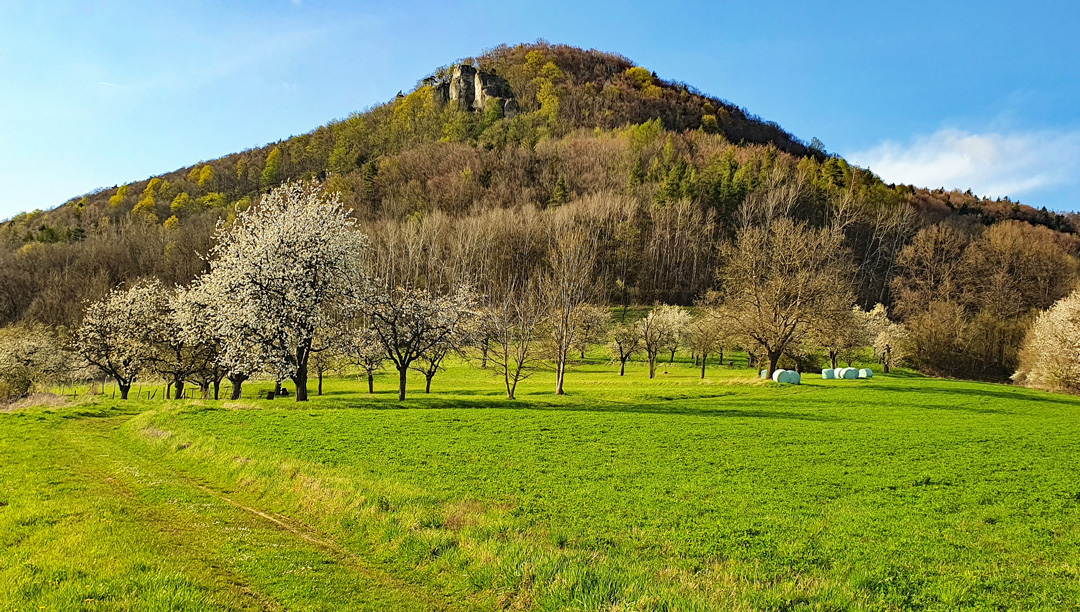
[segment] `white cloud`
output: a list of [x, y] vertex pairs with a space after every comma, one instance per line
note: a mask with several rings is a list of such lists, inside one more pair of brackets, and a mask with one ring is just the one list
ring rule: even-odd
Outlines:
[[917, 136], [905, 144], [888, 140], [870, 149], [846, 155], [847, 159], [861, 166], [868, 167], [886, 181], [932, 188], [936, 187], [971, 189], [977, 194], [992, 197], [1016, 197], [1036, 191], [1043, 193], [1075, 183], [1080, 176], [1080, 131], [1026, 131], [972, 133], [948, 127], [930, 135]]

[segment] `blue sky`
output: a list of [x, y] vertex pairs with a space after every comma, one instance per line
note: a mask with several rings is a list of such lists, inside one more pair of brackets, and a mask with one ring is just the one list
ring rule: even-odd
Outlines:
[[392, 97], [435, 68], [499, 44], [544, 40], [621, 53], [665, 78], [682, 81], [744, 107], [804, 139], [820, 138], [827, 148], [877, 172], [888, 181], [961, 188], [1058, 210], [1080, 210], [1080, 47], [1075, 30], [1080, 23], [1080, 3], [1063, 2], [677, 2], [466, 2], [455, 6], [432, 2], [335, 2], [316, 0], [265, 2], [65, 2], [0, 0], [0, 219], [24, 210], [52, 207], [95, 188], [128, 182], [300, 133]]

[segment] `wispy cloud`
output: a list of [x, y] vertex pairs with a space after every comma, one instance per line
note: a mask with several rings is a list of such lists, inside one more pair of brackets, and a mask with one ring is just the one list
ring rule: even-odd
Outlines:
[[948, 127], [930, 135], [917, 136], [905, 143], [888, 140], [872, 148], [845, 156], [859, 165], [867, 166], [886, 181], [920, 186], [971, 189], [978, 194], [993, 197], [1014, 197], [1037, 191], [1043, 191], [1076, 183], [1080, 177], [1080, 131], [1019, 131], [974, 133]]

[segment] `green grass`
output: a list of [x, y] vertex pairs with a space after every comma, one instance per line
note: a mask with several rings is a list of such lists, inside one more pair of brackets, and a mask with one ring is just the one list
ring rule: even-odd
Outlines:
[[506, 401], [492, 373], [458, 364], [436, 377], [429, 397], [417, 378], [405, 403], [397, 402], [393, 375], [380, 376], [374, 397], [355, 379], [327, 380], [327, 394], [302, 405], [289, 400], [160, 402], [90, 398], [70, 407], [0, 413], [0, 594], [0, 609], [184, 609], [395, 610], [399, 609], [678, 610], [1079, 610], [1080, 595], [1080, 399], [997, 385], [926, 378], [905, 372], [858, 381], [823, 381], [809, 374], [800, 388], [761, 383], [746, 369], [711, 368], [704, 382], [690, 363], [676, 362], [651, 381], [638, 363], [622, 379], [595, 358], [567, 375], [567, 396], [553, 396], [553, 375], [544, 372], [522, 384], [517, 401]]

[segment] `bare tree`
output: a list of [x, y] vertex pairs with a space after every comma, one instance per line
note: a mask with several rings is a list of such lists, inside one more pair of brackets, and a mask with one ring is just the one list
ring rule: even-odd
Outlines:
[[544, 303], [537, 284], [519, 280], [513, 283], [502, 297], [492, 302], [484, 312], [485, 326], [489, 329], [491, 346], [488, 359], [495, 373], [503, 379], [508, 399], [515, 399], [517, 384], [530, 376], [539, 363], [535, 353], [536, 344], [540, 339], [545, 312]]
[[387, 358], [386, 353], [375, 330], [370, 327], [365, 327], [353, 336], [351, 341], [346, 347], [347, 354], [358, 367], [363, 371], [366, 376], [369, 394], [373, 394], [374, 373], [380, 369]]
[[641, 338], [638, 326], [619, 323], [610, 329], [608, 335], [609, 341], [608, 346], [613, 359], [620, 363], [620, 376], [625, 376], [626, 363], [632, 356], [641, 350]]
[[831, 316], [824, 317], [817, 322], [811, 336], [812, 343], [823, 348], [827, 351], [831, 367], [837, 368], [841, 357], [845, 358], [850, 367], [856, 351], [871, 344], [873, 340], [866, 324], [866, 314], [857, 305], [849, 309], [838, 308], [830, 309]]
[[599, 236], [597, 231], [568, 215], [555, 218], [552, 229], [548, 252], [549, 268], [541, 280], [541, 290], [547, 308], [550, 333], [548, 338], [552, 351], [556, 369], [556, 395], [564, 395], [564, 382], [569, 353], [579, 332], [578, 322], [578, 312], [596, 290], [593, 274], [596, 259]]
[[853, 301], [850, 286], [850, 264], [842, 247], [842, 235], [829, 229], [814, 229], [783, 217], [767, 227], [750, 227], [740, 231], [736, 243], [726, 245], [723, 250], [724, 263], [720, 270], [721, 289], [719, 295], [721, 312], [726, 326], [745, 343], [760, 350], [768, 359], [768, 376], [775, 370], [780, 357], [788, 348], [797, 345], [822, 321], [836, 315], [838, 310], [846, 310]]
[[707, 310], [704, 314], [688, 325], [685, 333], [688, 344], [701, 360], [701, 378], [705, 379], [707, 359], [712, 354], [719, 353], [721, 364], [723, 360], [723, 350], [727, 340], [722, 320], [715, 312]]

